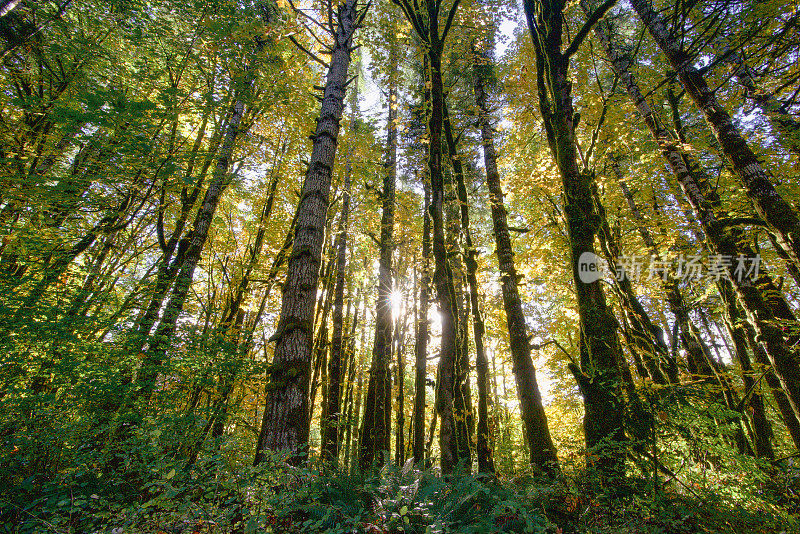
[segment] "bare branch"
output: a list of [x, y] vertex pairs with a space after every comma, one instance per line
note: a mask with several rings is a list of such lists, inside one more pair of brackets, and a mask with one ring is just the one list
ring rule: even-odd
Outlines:
[[329, 66], [327, 63], [321, 59], [312, 52], [306, 48], [295, 39], [294, 36], [289, 36], [289, 38], [299, 49], [305, 53], [312, 59], [319, 63], [328, 70]]
[[582, 43], [589, 34], [596, 23], [613, 7], [617, 0], [606, 0], [603, 4], [596, 9], [587, 19], [587, 20], [577, 33], [569, 46], [563, 54], [564, 58], [567, 59], [576, 53]]
[[298, 14], [303, 16], [318, 27], [323, 31], [331, 35], [333, 35], [330, 29], [327, 28], [312, 17], [294, 5], [293, 0], [288, 0], [289, 3], [293, 11]]

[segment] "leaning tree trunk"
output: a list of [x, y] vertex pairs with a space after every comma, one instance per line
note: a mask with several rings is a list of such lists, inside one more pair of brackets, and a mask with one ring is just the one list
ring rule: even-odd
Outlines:
[[[689, 314], [689, 309], [676, 279], [670, 272], [660, 278], [668, 305], [676, 320], [676, 325], [680, 340], [686, 352], [688, 369], [694, 375], [701, 376], [707, 383], [717, 382], [705, 391], [708, 397], [735, 412], [738, 403], [735, 399], [735, 393], [725, 372], [713, 358], [707, 345]], [[619, 185], [634, 217], [640, 235], [653, 257], [660, 257], [656, 244], [638, 207], [632, 194], [623, 178], [617, 161], [613, 161], [612, 165]], [[735, 440], [740, 454], [748, 454], [750, 450], [738, 421], [735, 421]]]
[[265, 459], [265, 451], [289, 451], [299, 461], [300, 448], [307, 444], [309, 431], [308, 388], [313, 335], [313, 317], [326, 218], [329, 204], [330, 186], [347, 83], [347, 74], [352, 51], [352, 38], [357, 26], [357, 0], [347, 0], [338, 7], [336, 15], [337, 25], [322, 100], [320, 113], [313, 139], [313, 147], [298, 208], [298, 216], [293, 246], [284, 287], [280, 320], [276, 332], [271, 339], [277, 341], [270, 377], [261, 430], [256, 449], [256, 464]]
[[[704, 341], [700, 336], [689, 315], [689, 310], [677, 281], [671, 273], [667, 273], [666, 277], [660, 277], [662, 286], [668, 306], [675, 318], [680, 340], [686, 352], [688, 369], [693, 374], [709, 377], [713, 374], [708, 358], [709, 351]], [[646, 222], [622, 174], [617, 161], [613, 161], [612, 165], [617, 181], [629, 207], [642, 240], [654, 258], [660, 258], [659, 250]], [[626, 278], [632, 275], [632, 273], [626, 273]]]
[[734, 291], [729, 282], [726, 281], [718, 286], [726, 309], [726, 324], [729, 334], [734, 345], [734, 352], [739, 364], [745, 390], [745, 397], [742, 407], [749, 404], [753, 435], [753, 440], [756, 456], [760, 458], [774, 459], [774, 450], [772, 444], [773, 435], [771, 425], [766, 415], [765, 407], [762, 395], [756, 389], [758, 385], [756, 381], [755, 374], [747, 349], [746, 335], [740, 323], [743, 319], [740, 315]]
[[484, 69], [491, 66], [475, 63], [474, 89], [482, 138], [487, 185], [490, 193], [490, 202], [498, 263], [501, 277], [502, 296], [505, 310], [518, 397], [520, 402], [520, 409], [530, 456], [530, 463], [544, 470], [549, 469], [557, 463], [556, 449], [551, 438], [531, 356], [531, 348], [517, 284], [518, 277], [514, 263], [512, 247], [493, 137], [486, 91], [484, 87]]
[[395, 186], [397, 167], [397, 83], [396, 79], [397, 47], [396, 43], [392, 43], [390, 53], [390, 69], [388, 93], [387, 143], [386, 166], [381, 194], [382, 200], [382, 210], [378, 283], [376, 305], [376, 321], [372, 360], [370, 369], [360, 447], [359, 464], [362, 471], [369, 469], [375, 462], [382, 463], [384, 459], [381, 454], [390, 450], [391, 430], [391, 377], [389, 367], [392, 360], [392, 277], [391, 273], [392, 265], [395, 193]]
[[722, 51], [722, 58], [733, 65], [735, 76], [744, 89], [747, 97], [757, 105], [769, 122], [770, 126], [777, 134], [782, 145], [796, 155], [800, 157], [800, 122], [794, 119], [776, 98], [774, 94], [763, 87], [759, 87], [752, 70], [738, 53], [725, 44]]
[[[526, 0], [524, 3], [529, 27], [535, 47], [540, 106], [551, 152], [562, 178], [564, 210], [567, 226], [572, 271], [580, 320], [581, 338], [581, 369], [573, 364], [571, 368], [583, 395], [585, 408], [584, 425], [586, 445], [600, 455], [595, 465], [606, 483], [624, 474], [625, 452], [624, 414], [625, 401], [620, 389], [621, 379], [618, 363], [624, 361], [617, 335], [618, 323], [607, 303], [599, 278], [581, 276], [581, 264], [595, 263], [594, 241], [597, 231], [598, 223], [592, 197], [593, 172], [579, 168], [575, 134], [576, 120], [571, 94], [571, 83], [568, 78], [570, 54], [575, 52], [578, 42], [574, 42], [562, 52], [563, 11], [565, 3], [559, 0]], [[595, 19], [612, 5], [607, 1], [594, 15]]]
[[[189, 238], [183, 236], [186, 223], [191, 211], [194, 207], [202, 190], [207, 173], [222, 140], [223, 129], [220, 125], [212, 136], [209, 146], [209, 152], [199, 173], [191, 192], [185, 186], [181, 192], [181, 209], [168, 240], [164, 238], [164, 197], [166, 193], [162, 189], [157, 222], [157, 232], [162, 255], [148, 305], [142, 317], [136, 322], [135, 331], [131, 333], [132, 337], [131, 349], [135, 352], [143, 349], [158, 318], [158, 314], [185, 259]], [[205, 121], [201, 126], [191, 153], [184, 177], [189, 180], [193, 173], [195, 159], [200, 150], [205, 126]]]
[[[335, 243], [336, 253], [336, 281], [333, 298], [333, 328], [328, 366], [328, 388], [326, 416], [327, 420], [323, 426], [322, 443], [322, 459], [334, 465], [338, 461], [340, 421], [339, 423], [340, 404], [341, 376], [343, 345], [344, 293], [347, 245], [347, 230], [350, 207], [350, 195], [352, 168], [352, 149], [348, 149], [346, 160], [345, 179], [337, 239]], [[357, 84], [354, 88], [351, 103], [352, 108], [351, 131], [355, 130], [357, 111]]]
[[[709, 221], [702, 220], [701, 213], [707, 213], [714, 217], [713, 211], [702, 194], [703, 184], [698, 184], [691, 169], [692, 159], [689, 155], [682, 152], [679, 146], [657, 119], [630, 70], [631, 61], [613, 41], [611, 25], [606, 21], [601, 21], [595, 28], [595, 34], [602, 45], [611, 64], [637, 111], [644, 121], [658, 145], [660, 151], [688, 198], [705, 231]], [[681, 340], [686, 348], [690, 365], [694, 367], [693, 372], [697, 371], [699, 367], [706, 368], [702, 340], [695, 336], [691, 327], [683, 298], [674, 283], [667, 289], [667, 300], [676, 316], [676, 320], [681, 332]], [[638, 228], [648, 247], [652, 249], [654, 245], [632, 200], [632, 196], [624, 185], [624, 181], [620, 179], [620, 184], [635, 216], [640, 217]], [[738, 253], [734, 243], [730, 243], [734, 246], [734, 258]], [[583, 10], [588, 11], [586, 4], [582, 2]]]
[[800, 267], [800, 218], [788, 202], [778, 193], [760, 162], [729, 115], [718, 102], [714, 92], [707, 84], [704, 76], [693, 64], [694, 59], [670, 33], [663, 18], [654, 9], [650, 0], [631, 0], [631, 4], [664, 54], [680, 80], [686, 92], [703, 114], [725, 156], [730, 160], [734, 172], [744, 187], [748, 196], [759, 215], [776, 234], [794, 264]]
[[221, 436], [227, 423], [229, 405], [229, 398], [233, 390], [239, 372], [243, 365], [248, 346], [240, 343], [240, 338], [244, 316], [244, 307], [250, 292], [250, 283], [252, 274], [259, 262], [266, 235], [267, 223], [270, 219], [276, 191], [280, 176], [280, 162], [271, 171], [272, 176], [268, 190], [268, 196], [260, 214], [259, 225], [253, 244], [249, 247], [250, 257], [227, 304], [227, 311], [218, 329], [218, 336], [227, 341], [228, 347], [232, 347], [234, 360], [233, 365], [226, 366], [219, 378], [221, 403], [218, 408], [211, 434], [212, 438], [217, 438]]
[[[737, 295], [764, 348], [783, 389], [786, 393], [795, 415], [800, 416], [800, 371], [793, 351], [788, 345], [770, 303], [751, 279], [736, 271], [736, 262], [732, 262], [727, 268], [729, 277], [736, 290]], [[697, 183], [692, 175], [687, 173], [681, 177], [681, 185], [701, 223], [709, 242], [710, 250], [715, 253], [734, 258], [738, 257], [739, 251], [735, 235], [726, 222], [717, 216], [710, 201], [703, 194], [701, 185]]]
[[741, 324], [744, 330], [746, 342], [752, 353], [762, 373], [765, 373], [764, 380], [766, 381], [785, 426], [794, 444], [796, 450], [800, 450], [800, 420], [794, 412], [788, 397], [783, 389], [780, 381], [775, 374], [770, 362], [762, 345], [756, 341], [757, 333], [750, 323], [744, 320]]
[[[631, 60], [623, 54], [619, 47], [612, 41], [610, 24], [606, 21], [600, 21], [594, 28], [595, 35], [601, 43], [614, 70], [637, 110], [644, 120], [658, 144], [662, 155], [679, 181], [683, 175], [688, 175], [690, 171], [681, 151], [657, 119], [643, 95], [630, 70]], [[675, 280], [671, 278], [664, 283], [665, 296], [679, 328], [681, 342], [686, 350], [690, 371], [696, 373], [702, 369], [707, 370], [702, 340], [696, 338], [690, 328], [688, 312]], [[646, 245], [654, 254], [658, 254], [657, 248], [641, 215], [635, 205], [616, 161], [612, 160], [613, 168], [623, 193], [637, 222], [637, 228]], [[590, 12], [586, 2], [581, 2], [584, 12]]]
[[[178, 317], [182, 311], [193, 280], [194, 271], [199, 261], [209, 233], [213, 218], [222, 196], [230, 180], [228, 172], [235, 144], [240, 134], [240, 126], [245, 110], [244, 100], [236, 97], [224, 140], [218, 156], [212, 180], [207, 189], [202, 203], [195, 217], [193, 228], [188, 237], [188, 245], [182, 265], [175, 279], [174, 285], [161, 320], [156, 329], [153, 339], [136, 377], [134, 397], [148, 402], [155, 388], [156, 380], [166, 356], [167, 350], [176, 330]], [[243, 85], [251, 86], [253, 78]]]
[[[652, 321], [636, 295], [629, 276], [617, 276], [615, 283], [618, 288], [624, 314], [630, 318], [631, 328], [631, 341], [632, 351], [638, 355], [643, 364], [646, 376], [650, 378], [655, 384], [678, 383], [678, 369], [661, 337], [662, 331]], [[619, 272], [620, 266], [616, 264], [622, 256], [620, 248], [607, 220], [606, 212], [596, 188], [594, 192], [596, 208], [600, 223], [598, 235], [600, 244], [607, 261], [614, 272]]]

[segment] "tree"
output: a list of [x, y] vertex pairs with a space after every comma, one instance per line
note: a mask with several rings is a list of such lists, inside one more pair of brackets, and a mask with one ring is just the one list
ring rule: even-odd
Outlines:
[[392, 306], [392, 255], [394, 251], [393, 235], [394, 229], [395, 194], [397, 167], [397, 71], [399, 48], [395, 34], [391, 31], [389, 57], [387, 133], [385, 169], [383, 177], [383, 186], [379, 193], [382, 204], [381, 216], [379, 272], [376, 305], [376, 321], [372, 360], [365, 402], [365, 414], [361, 434], [359, 464], [362, 471], [369, 469], [375, 462], [383, 464], [382, 454], [390, 451], [391, 433], [391, 379], [390, 366], [392, 359], [393, 331]]
[[313, 311], [318, 280], [325, 219], [328, 210], [331, 179], [347, 83], [347, 74], [352, 52], [354, 34], [366, 13], [366, 7], [359, 12], [356, 0], [346, 0], [331, 16], [335, 18], [336, 26], [328, 28], [333, 40], [319, 117], [313, 137], [313, 147], [298, 208], [298, 215], [291, 256], [288, 263], [287, 279], [284, 285], [280, 322], [272, 339], [276, 344], [274, 359], [270, 371], [266, 404], [256, 452], [256, 464], [265, 459], [264, 451], [288, 451], [294, 455], [300, 454], [300, 448], [308, 443], [308, 394], [313, 328]]
[[792, 207], [775, 188], [767, 173], [737, 127], [733, 123], [730, 116], [722, 107], [700, 71], [692, 65], [692, 58], [670, 34], [665, 22], [655, 10], [649, 0], [636, 0], [631, 4], [666, 57], [690, 97], [703, 114], [726, 158], [730, 160], [735, 174], [739, 179], [758, 214], [777, 236], [794, 264], [800, 266], [800, 219]]
[[[335, 463], [339, 456], [340, 426], [342, 355], [345, 350], [343, 333], [344, 325], [344, 312], [343, 308], [347, 246], [348, 221], [350, 209], [352, 170], [352, 150], [348, 149], [341, 211], [339, 218], [336, 240], [334, 246], [336, 250], [336, 281], [334, 291], [333, 329], [328, 372], [329, 382], [326, 414], [328, 421], [323, 428], [322, 445], [322, 455], [327, 461]], [[358, 118], [358, 94], [356, 77], [351, 99], [351, 131], [355, 132]]]
[[448, 261], [445, 241], [444, 218], [444, 176], [442, 166], [442, 130], [444, 118], [444, 88], [442, 78], [442, 56], [445, 41], [450, 30], [460, 1], [454, 0], [444, 17], [444, 27], [440, 23], [444, 3], [440, 0], [429, 1], [426, 10], [405, 0], [396, 1], [427, 50], [427, 78], [426, 85], [430, 84], [430, 111], [427, 130], [429, 146], [428, 161], [428, 171], [431, 182], [431, 196], [430, 213], [432, 224], [432, 248], [434, 263], [433, 283], [436, 289], [442, 324], [441, 348], [436, 389], [436, 408], [441, 420], [439, 435], [442, 471], [447, 474], [453, 471], [459, 462], [454, 413], [454, 401], [457, 389], [456, 362], [460, 361], [461, 348], [458, 339], [459, 332], [457, 306], [452, 270]]
[[478, 110], [478, 123], [481, 130], [487, 186], [489, 190], [497, 259], [502, 283], [502, 295], [510, 341], [516, 384], [527, 441], [530, 449], [530, 463], [547, 471], [557, 464], [557, 453], [550, 434], [531, 356], [531, 346], [527, 331], [518, 285], [518, 277], [514, 262], [514, 255], [498, 167], [489, 107], [485, 83], [491, 64], [475, 50], [474, 81], [474, 92]]
[[572, 85], [568, 78], [569, 61], [593, 26], [613, 4], [613, 0], [607, 1], [590, 16], [566, 48], [562, 48], [564, 2], [547, 0], [542, 2], [526, 1], [524, 5], [529, 29], [535, 46], [539, 103], [551, 152], [561, 175], [564, 194], [564, 212], [567, 224], [571, 264], [580, 320], [580, 341], [581, 367], [573, 364], [571, 368], [583, 395], [585, 412], [584, 426], [587, 448], [604, 447], [596, 466], [607, 481], [624, 473], [624, 399], [620, 390], [620, 372], [621, 350], [616, 333], [618, 323], [606, 303], [605, 296], [599, 280], [582, 280], [581, 265], [595, 261], [594, 239], [598, 229], [598, 219], [592, 199], [593, 173], [587, 168], [579, 169], [575, 135], [576, 117], [571, 96]]

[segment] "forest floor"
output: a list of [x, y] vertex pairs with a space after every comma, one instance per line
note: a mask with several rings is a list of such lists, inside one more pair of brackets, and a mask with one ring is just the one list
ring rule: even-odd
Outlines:
[[652, 480], [632, 477], [608, 489], [584, 472], [563, 473], [554, 479], [523, 475], [509, 480], [479, 475], [438, 476], [435, 472], [389, 466], [370, 476], [353, 476], [336, 473], [326, 474], [311, 468], [254, 468], [224, 469], [221, 462], [212, 460], [189, 468], [104, 474], [83, 467], [50, 481], [27, 479], [17, 487], [4, 489], [0, 507], [0, 532], [31, 533], [186, 534], [205, 533], [324, 533], [328, 534], [463, 533], [677, 533], [800, 533], [798, 498], [776, 483], [750, 494], [736, 488], [692, 487], [661, 478], [656, 488]]

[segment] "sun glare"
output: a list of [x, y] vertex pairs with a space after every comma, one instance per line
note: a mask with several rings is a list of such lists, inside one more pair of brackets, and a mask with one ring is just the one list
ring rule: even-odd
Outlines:
[[392, 315], [395, 320], [399, 317], [402, 312], [403, 304], [404, 297], [402, 291], [396, 290], [391, 293], [391, 297]]

